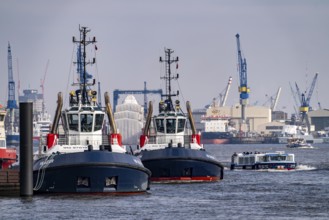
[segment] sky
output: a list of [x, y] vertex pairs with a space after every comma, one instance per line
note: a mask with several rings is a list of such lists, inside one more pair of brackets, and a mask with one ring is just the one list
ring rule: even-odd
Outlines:
[[[101, 93], [109, 92], [113, 103], [112, 94], [113, 90], [144, 90], [144, 80], [149, 90], [165, 89], [163, 80], [159, 79], [165, 72], [164, 65], [159, 63], [159, 56], [164, 57], [164, 48], [174, 49], [173, 57], [179, 56], [179, 69], [175, 70], [180, 76], [178, 82], [173, 82], [173, 90], [179, 89], [181, 102], [191, 101], [192, 109], [199, 109], [211, 103], [226, 87], [229, 77], [233, 78], [226, 105], [233, 105], [239, 102], [238, 88], [239, 84], [239, 75], [237, 69], [237, 46], [235, 34], [239, 33], [242, 52], [247, 61], [248, 85], [251, 91], [249, 101], [251, 105], [269, 106], [269, 99], [275, 96], [278, 89], [282, 88], [281, 93], [276, 110], [286, 111], [289, 115], [294, 112], [294, 100], [289, 84], [297, 83], [301, 91], [308, 93], [315, 73], [320, 73], [310, 103], [313, 109], [319, 109], [319, 102], [323, 108], [329, 109], [329, 102], [327, 90], [329, 81], [329, 1], [323, 0], [144, 0], [99, 0], [87, 1], [59, 0], [55, 1], [47, 0], [0, 0], [0, 25], [1, 29], [0, 40], [0, 104], [6, 105], [8, 94], [8, 79], [7, 48], [10, 41], [12, 51], [14, 80], [16, 84], [16, 99], [18, 95], [18, 84], [20, 84], [20, 95], [23, 89], [37, 89], [41, 92], [41, 79], [45, 79], [44, 84], [45, 102], [48, 113], [55, 115], [57, 92], [63, 92], [65, 104], [68, 103], [68, 94], [72, 89], [71, 84], [77, 76], [73, 65], [76, 48], [72, 42], [72, 36], [79, 37], [79, 25], [89, 27], [89, 37], [96, 37], [98, 51], [90, 49], [88, 58], [96, 57], [96, 65], [87, 70], [101, 83]], [[159, 99], [158, 95], [152, 95], [148, 98], [156, 103]], [[143, 96], [136, 96], [139, 102], [143, 101]], [[123, 101], [124, 96], [120, 97], [119, 103]]]

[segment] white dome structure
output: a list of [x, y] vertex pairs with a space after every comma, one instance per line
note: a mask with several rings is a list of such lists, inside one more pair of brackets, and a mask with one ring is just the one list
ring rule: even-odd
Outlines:
[[144, 116], [143, 117], [144, 108], [140, 105], [138, 103], [136, 99], [133, 95], [128, 95], [121, 104], [120, 104], [116, 106], [116, 110], [114, 114], [114, 118], [118, 129], [122, 136], [122, 143], [125, 145], [137, 145], [139, 142], [139, 136], [141, 135], [143, 126]]

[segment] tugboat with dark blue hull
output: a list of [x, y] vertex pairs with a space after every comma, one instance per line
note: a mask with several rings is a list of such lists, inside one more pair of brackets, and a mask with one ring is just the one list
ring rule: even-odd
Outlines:
[[[93, 44], [96, 42], [95, 37], [91, 40], [87, 40], [86, 36], [89, 31], [86, 27], [80, 27], [80, 40], [76, 41], [73, 37], [73, 42], [78, 44], [78, 60], [77, 64], [83, 68], [78, 68], [78, 72], [81, 76], [78, 83], [72, 84], [79, 86], [78, 90], [71, 92], [69, 108], [63, 111], [61, 110], [63, 105], [61, 92], [58, 96], [57, 107], [52, 128], [47, 137], [47, 143], [34, 157], [33, 173], [34, 185], [34, 191], [37, 193], [137, 193], [146, 192], [149, 188], [151, 171], [144, 167], [140, 159], [127, 151], [121, 143], [121, 136], [117, 131], [112, 112], [108, 94], [105, 92], [105, 111], [97, 102], [97, 92], [90, 88], [96, 83], [89, 83], [87, 79], [86, 65], [94, 62], [87, 62], [85, 53], [87, 44]], [[110, 133], [107, 128], [105, 118], [107, 114], [110, 125]], [[59, 123], [60, 117], [62, 122], [62, 129], [59, 129]]]
[[175, 100], [175, 106], [171, 98], [178, 94], [172, 94], [171, 89], [171, 79], [178, 79], [178, 73], [175, 77], [171, 73], [171, 64], [179, 61], [178, 57], [173, 59], [170, 56], [173, 50], [169, 49], [165, 49], [166, 56], [164, 60], [160, 57], [160, 62], [165, 62], [166, 68], [166, 72], [165, 76], [161, 78], [166, 80], [166, 89], [165, 100], [159, 102], [159, 115], [152, 117], [153, 109], [152, 102], [149, 102], [148, 113], [143, 133], [140, 138], [140, 146], [135, 153], [140, 157], [145, 167], [151, 170], [152, 174], [151, 179], [152, 182], [166, 183], [213, 182], [223, 179], [223, 174], [224, 166], [212, 155], [204, 149], [200, 142], [200, 135], [196, 131], [189, 101], [186, 103], [188, 115], [181, 110], [179, 100]]

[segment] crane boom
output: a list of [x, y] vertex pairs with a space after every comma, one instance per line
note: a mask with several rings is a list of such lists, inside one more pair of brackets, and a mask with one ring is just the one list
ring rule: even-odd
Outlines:
[[309, 106], [310, 103], [310, 100], [314, 90], [318, 75], [318, 73], [316, 73], [313, 79], [309, 92], [307, 97], [306, 102]]
[[8, 93], [7, 108], [10, 109], [17, 109], [17, 105], [15, 97], [15, 82], [13, 78], [12, 57], [11, 50], [11, 48], [10, 43], [8, 41]]
[[299, 105], [302, 105], [303, 103], [302, 97], [302, 93], [301, 93], [299, 88], [296, 82], [295, 82], [297, 97], [298, 97]]
[[249, 94], [250, 90], [247, 85], [247, 66], [246, 59], [242, 57], [242, 55], [240, 45], [239, 34], [236, 34], [237, 47], [238, 53], [238, 69], [240, 81], [239, 91], [240, 93], [241, 115], [242, 122], [246, 120], [245, 111], [245, 107], [248, 103]]
[[230, 89], [232, 81], [232, 77], [229, 77], [229, 80], [226, 88], [225, 93], [221, 100], [220, 101], [220, 105], [221, 107], [225, 106], [228, 95], [228, 93]]
[[291, 91], [292, 94], [295, 102], [295, 108], [296, 108], [300, 105], [298, 99], [297, 101], [296, 93], [293, 89], [293, 88], [290, 82], [289, 83]]
[[273, 103], [272, 102], [271, 110], [274, 111], [275, 111], [278, 101], [278, 100], [280, 96], [281, 91], [281, 87], [279, 87], [278, 92], [277, 90], [276, 96]]

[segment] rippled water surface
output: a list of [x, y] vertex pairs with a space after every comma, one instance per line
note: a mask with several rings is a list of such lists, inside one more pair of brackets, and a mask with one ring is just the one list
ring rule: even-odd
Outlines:
[[0, 215], [1, 219], [86, 219], [329, 219], [329, 144], [315, 145], [315, 149], [289, 149], [282, 145], [207, 145], [206, 149], [213, 154], [228, 167], [233, 152], [254, 151], [268, 152], [282, 150], [295, 154], [298, 167], [297, 171], [288, 171], [274, 172], [247, 170], [233, 170], [225, 169], [224, 177], [222, 181], [214, 183], [194, 184], [152, 184], [151, 189], [148, 193], [140, 195], [110, 196], [94, 195], [51, 195], [35, 196], [29, 199], [14, 197], [0, 197]]

